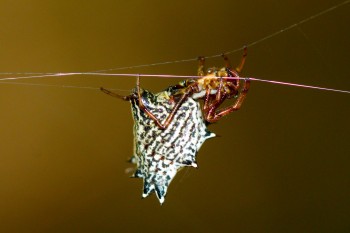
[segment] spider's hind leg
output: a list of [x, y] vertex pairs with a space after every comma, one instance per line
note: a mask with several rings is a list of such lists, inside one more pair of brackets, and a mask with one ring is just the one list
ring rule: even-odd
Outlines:
[[110, 95], [111, 96], [125, 101], [129, 101], [132, 97], [131, 95], [125, 96], [120, 95], [104, 88], [102, 87], [100, 87], [100, 90], [106, 94]]

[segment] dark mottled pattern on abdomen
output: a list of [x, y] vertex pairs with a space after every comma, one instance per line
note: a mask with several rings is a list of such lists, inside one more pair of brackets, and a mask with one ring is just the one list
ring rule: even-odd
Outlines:
[[[137, 165], [135, 176], [144, 179], [143, 197], [147, 197], [151, 192], [155, 191], [160, 202], [163, 203], [169, 185], [179, 169], [185, 166], [190, 166], [197, 167], [196, 160], [196, 156], [197, 152], [205, 140], [216, 135], [208, 131], [203, 119], [199, 104], [191, 98], [187, 98], [178, 110], [169, 126], [164, 130], [160, 129], [149, 116], [139, 109], [138, 100], [131, 100], [134, 123], [134, 160]], [[170, 102], [166, 92], [162, 92], [157, 94], [153, 94], [145, 90], [142, 94], [143, 102], [152, 113], [163, 123], [169, 113], [174, 108], [174, 103]]]

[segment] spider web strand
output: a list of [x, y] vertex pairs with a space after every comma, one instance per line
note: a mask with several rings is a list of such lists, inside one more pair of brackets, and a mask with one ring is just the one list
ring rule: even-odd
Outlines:
[[[13, 83], [11, 82], [5, 82], [10, 80], [29, 79], [33, 79], [49, 77], [56, 77], [80, 75], [99, 76], [108, 76], [131, 77], [146, 77], [169, 78], [175, 78], [198, 79], [203, 77], [201, 76], [176, 75], [160, 74], [139, 74], [105, 73], [98, 73], [91, 72], [87, 73], [60, 73], [48, 75], [22, 76], [24, 77], [12, 77], [4, 78], [0, 79], [0, 83]], [[284, 85], [298, 87], [314, 89], [322, 90], [327, 91], [337, 92], [350, 94], [350, 91], [330, 88], [300, 84], [295, 83], [270, 80], [263, 79], [251, 77], [221, 77], [228, 79], [238, 79], [243, 80], [248, 79], [254, 81], [258, 81], [263, 82], [280, 85]], [[64, 87], [92, 89], [100, 89], [98, 88], [90, 87], [86, 87], [68, 86], [63, 85], [60, 87]], [[54, 86], [56, 85], [48, 85], [46, 86]], [[39, 85], [45, 85], [44, 83]], [[120, 91], [125, 91], [124, 89]], [[61, 85], [57, 85], [56, 86], [60, 86]], [[21, 83], [16, 83], [19, 84]], [[31, 84], [26, 84], [29, 85]]]
[[[319, 17], [330, 12], [335, 10], [340, 7], [349, 3], [350, 1], [350, 0], [346, 0], [346, 1], [340, 3], [329, 8], [304, 19], [298, 22], [293, 24], [273, 33], [262, 38], [235, 49], [230, 51], [225, 52], [224, 54], [230, 54], [238, 52], [244, 49], [244, 47], [251, 47], [280, 34], [290, 30], [300, 25]], [[190, 58], [188, 59], [178, 60], [172, 61], [162, 62], [147, 64], [132, 66], [120, 67], [108, 69], [93, 71], [91, 72], [105, 72], [117, 70], [130, 69], [146, 67], [155, 66], [165, 65], [169, 64], [180, 63], [189, 62], [198, 60], [198, 58]], [[214, 58], [222, 56], [222, 53], [213, 55], [210, 56], [206, 56], [207, 59]]]

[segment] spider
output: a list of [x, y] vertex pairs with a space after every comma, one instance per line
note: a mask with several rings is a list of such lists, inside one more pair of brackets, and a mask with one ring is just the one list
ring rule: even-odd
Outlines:
[[[152, 112], [144, 103], [143, 99], [141, 96], [139, 76], [137, 79], [137, 84], [136, 91], [128, 96], [122, 96], [102, 88], [100, 89], [105, 93], [118, 98], [128, 101], [132, 99], [138, 99], [138, 105], [157, 125], [161, 129], [166, 129], [174, 118], [174, 116], [181, 105], [187, 98], [200, 99], [204, 100], [203, 110], [204, 118], [207, 123], [213, 123], [232, 112], [239, 110], [245, 98], [250, 86], [250, 79], [244, 79], [244, 84], [241, 89], [239, 74], [243, 68], [247, 54], [247, 49], [245, 46], [241, 61], [237, 68], [234, 71], [231, 67], [228, 57], [224, 54], [222, 56], [225, 62], [225, 67], [218, 69], [215, 67], [209, 68], [205, 76], [204, 69], [205, 57], [198, 57], [199, 64], [197, 74], [202, 78], [196, 79], [191, 79], [185, 80], [174, 86], [170, 86], [164, 93], [170, 93], [169, 99], [177, 102], [163, 123]], [[221, 109], [218, 109], [221, 104], [227, 99], [231, 99], [231, 98], [235, 99], [232, 105]]]
[[[142, 178], [144, 184], [142, 197], [147, 197], [150, 193], [155, 192], [161, 204], [164, 202], [166, 193], [170, 183], [180, 169], [187, 166], [197, 167], [196, 157], [197, 153], [201, 146], [206, 140], [216, 136], [207, 129], [207, 123], [213, 123], [231, 112], [239, 109], [244, 99], [249, 88], [249, 80], [245, 79], [243, 88], [240, 88], [240, 83], [239, 79], [230, 79], [230, 77], [239, 77], [238, 73], [243, 67], [246, 55], [246, 49], [241, 62], [236, 71], [232, 71], [227, 57], [223, 55], [227, 67], [218, 70], [214, 68], [209, 69], [206, 76], [204, 76], [204, 57], [199, 57], [199, 62], [198, 75], [203, 77], [196, 80], [192, 79], [183, 81], [176, 85], [172, 86], [161, 92], [154, 94], [146, 90], [141, 90], [139, 76], [137, 79], [137, 84], [131, 95], [126, 96], [122, 96], [105, 89], [101, 88], [104, 93], [126, 101], [130, 101], [134, 120], [134, 154], [129, 162], [137, 164], [136, 170], [133, 177]], [[227, 107], [220, 110], [217, 109], [225, 100], [232, 98], [236, 98], [232, 106]], [[204, 99], [203, 113], [201, 110], [199, 102], [196, 99]]]

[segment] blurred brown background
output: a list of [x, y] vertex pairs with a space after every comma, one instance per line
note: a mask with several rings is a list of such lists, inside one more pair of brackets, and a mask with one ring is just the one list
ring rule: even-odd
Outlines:
[[[253, 82], [247, 100], [241, 110], [210, 126], [210, 130], [222, 136], [205, 142], [198, 155], [199, 169], [186, 169], [178, 174], [171, 185], [164, 205], [160, 206], [155, 195], [141, 201], [142, 180], [128, 178], [126, 160], [132, 153], [132, 121], [129, 104], [110, 97], [97, 90], [6, 84], [0, 82], [0, 232], [350, 232], [350, 152], [349, 139], [350, 95], [346, 94]], [[240, 1], [118, 1], [108, 0], [96, 1], [0, 0], [0, 72], [63, 72], [88, 71], [191, 58], [201, 55], [211, 55], [239, 48], [342, 2], [334, 0]], [[350, 3], [337, 9], [249, 48], [247, 62], [242, 76], [246, 76], [350, 90], [349, 72], [349, 43]], [[135, 86], [135, 79], [126, 77], [73, 76], [69, 77], [18, 80], [25, 83], [115, 88], [129, 90]], [[137, 69], [121, 70], [114, 72], [196, 75], [196, 61]], [[142, 78], [142, 87], [157, 92], [181, 80], [175, 79]], [[207, 59], [208, 66], [222, 66], [222, 59]], [[241, 55], [241, 51], [229, 55], [233, 64], [238, 64]]]

